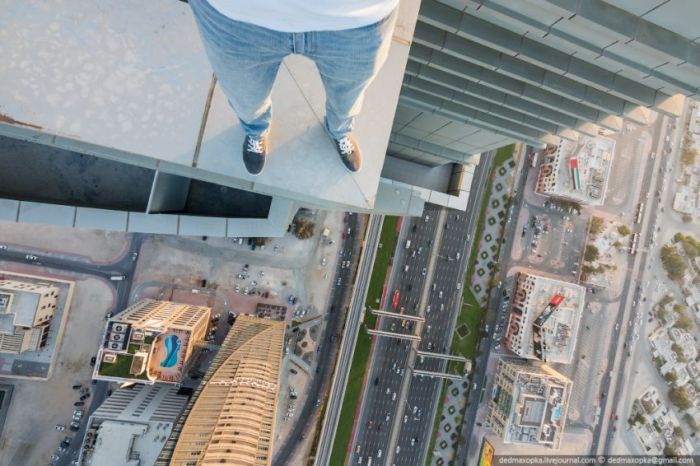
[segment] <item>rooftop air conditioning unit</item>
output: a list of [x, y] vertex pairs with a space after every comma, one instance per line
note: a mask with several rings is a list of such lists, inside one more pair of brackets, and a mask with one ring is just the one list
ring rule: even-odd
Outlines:
[[114, 332], [123, 333], [126, 331], [126, 325], [119, 323], [118, 324], [114, 324], [112, 327], [112, 331]]

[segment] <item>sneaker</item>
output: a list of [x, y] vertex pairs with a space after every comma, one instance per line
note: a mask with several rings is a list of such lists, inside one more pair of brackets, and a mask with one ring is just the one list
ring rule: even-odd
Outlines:
[[243, 144], [243, 160], [246, 170], [252, 175], [257, 175], [261, 173], [264, 166], [266, 154], [267, 154], [267, 142], [265, 136], [258, 138], [246, 135]]
[[340, 139], [334, 139], [337, 151], [341, 160], [347, 169], [352, 172], [355, 173], [360, 170], [362, 163], [362, 157], [358, 146], [353, 136], [351, 135], [347, 135]]

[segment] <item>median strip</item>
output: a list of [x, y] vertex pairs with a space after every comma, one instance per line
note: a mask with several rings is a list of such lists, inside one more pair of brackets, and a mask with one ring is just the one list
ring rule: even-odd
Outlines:
[[[340, 465], [345, 463], [354, 428], [354, 423], [369, 359], [371, 352], [372, 337], [366, 332], [366, 328], [374, 328], [376, 324], [376, 316], [366, 311], [364, 318], [364, 324], [360, 328], [353, 356], [349, 375], [332, 450], [330, 464]], [[365, 304], [366, 308], [377, 308], [381, 301], [389, 267], [398, 234], [399, 217], [387, 216], [384, 220], [380, 237], [380, 243], [373, 266]]]

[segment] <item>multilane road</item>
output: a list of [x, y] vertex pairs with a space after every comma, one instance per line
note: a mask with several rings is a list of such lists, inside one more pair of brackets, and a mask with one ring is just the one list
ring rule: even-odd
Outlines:
[[[395, 291], [400, 291], [396, 311], [426, 317], [426, 322], [420, 325], [394, 318], [381, 318], [379, 325], [380, 330], [401, 333], [421, 331], [422, 340], [417, 348], [423, 352], [448, 353], [456, 317], [461, 305], [461, 287], [464, 277], [481, 198], [486, 183], [493, 154], [489, 154], [477, 168], [468, 212], [449, 210], [440, 215], [440, 207], [427, 205], [423, 217], [406, 219], [401, 231], [385, 300], [385, 308], [391, 308]], [[371, 456], [373, 464], [424, 465], [440, 388], [439, 379], [412, 375], [408, 362], [415, 359], [415, 369], [431, 371], [445, 371], [446, 362], [439, 359], [409, 355], [412, 350], [410, 343], [396, 338], [382, 337], [375, 341], [359, 419], [352, 445], [350, 464], [367, 464]], [[407, 376], [409, 385], [405, 399], [401, 395], [401, 386]], [[423, 309], [419, 308], [420, 293], [427, 288]], [[431, 255], [436, 255], [431, 275], [428, 269]], [[399, 428], [392, 437], [391, 427], [396, 424]]]

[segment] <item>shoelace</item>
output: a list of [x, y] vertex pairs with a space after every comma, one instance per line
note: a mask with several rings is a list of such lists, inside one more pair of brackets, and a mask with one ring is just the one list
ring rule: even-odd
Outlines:
[[353, 152], [354, 148], [352, 143], [349, 138], [346, 136], [337, 141], [341, 152], [344, 155], [349, 155]]
[[258, 154], [262, 154], [263, 152], [263, 140], [250, 137], [249, 136], [247, 143], [247, 150]]

